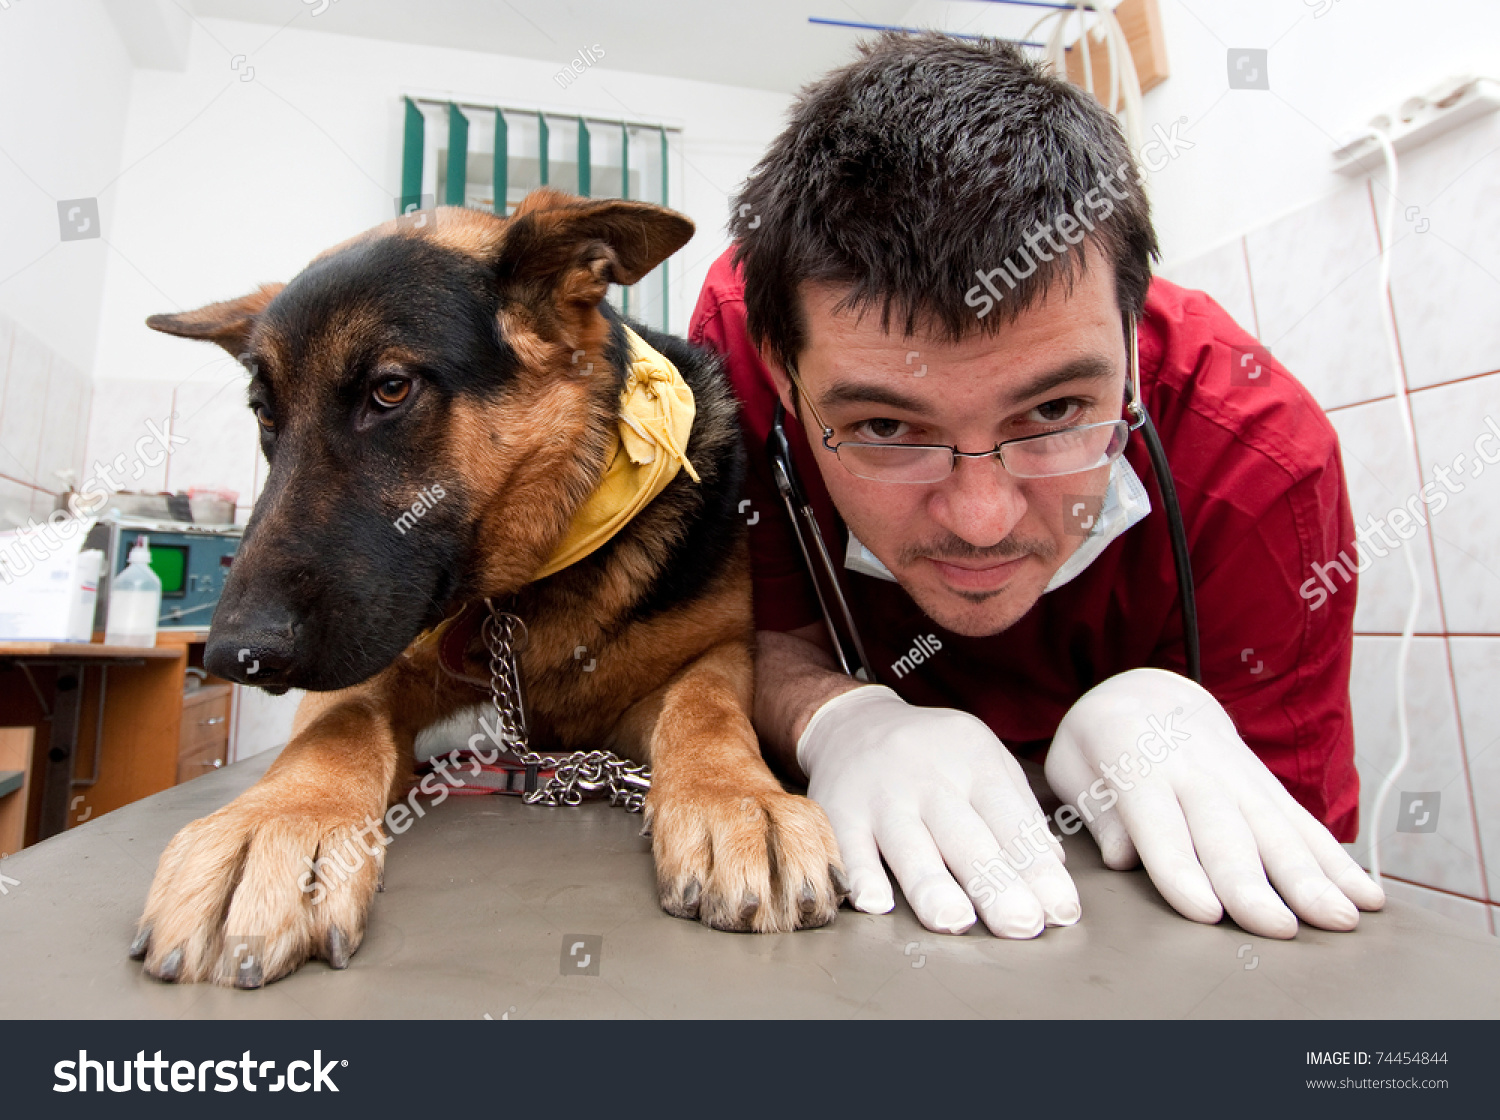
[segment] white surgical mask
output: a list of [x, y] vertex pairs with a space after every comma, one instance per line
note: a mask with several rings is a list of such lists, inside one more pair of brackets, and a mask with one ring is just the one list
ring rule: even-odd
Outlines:
[[[1044, 591], [1049, 592], [1068, 583], [1087, 567], [1112, 541], [1149, 514], [1152, 508], [1145, 488], [1127, 460], [1122, 457], [1114, 460], [1102, 507], [1096, 517], [1088, 538], [1054, 574]], [[896, 583], [893, 573], [850, 531], [844, 564], [847, 569]]]

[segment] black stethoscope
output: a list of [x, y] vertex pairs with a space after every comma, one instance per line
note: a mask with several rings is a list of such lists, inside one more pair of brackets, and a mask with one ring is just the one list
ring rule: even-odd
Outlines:
[[[830, 554], [795, 466], [785, 427], [785, 410], [778, 398], [767, 446], [775, 485], [785, 505], [818, 599], [840, 667], [848, 675], [873, 683], [877, 681]], [[1130, 419], [1130, 430], [1141, 430], [1162, 497], [1168, 521], [1182, 613], [1188, 677], [1201, 684], [1201, 666], [1195, 590], [1186, 538], [1174, 483], [1162, 444], [1142, 401], [1139, 382], [1138, 347], [1134, 317], [1128, 317], [1130, 395], [1124, 408]]]

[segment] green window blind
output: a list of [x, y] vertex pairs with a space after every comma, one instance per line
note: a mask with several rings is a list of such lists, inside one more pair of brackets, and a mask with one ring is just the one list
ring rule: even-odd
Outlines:
[[446, 187], [444, 202], [448, 205], [465, 206], [465, 188], [467, 181], [468, 120], [456, 104], [448, 105], [449, 121]]
[[425, 127], [425, 120], [420, 108], [409, 98], [405, 98], [404, 146], [402, 168], [402, 186], [398, 213], [408, 213], [421, 207], [421, 197]]
[[[404, 119], [400, 211], [409, 212], [440, 199], [443, 204], [482, 208], [503, 216], [511, 213], [524, 195], [539, 186], [552, 185], [584, 197], [642, 199], [668, 204], [672, 129], [660, 123], [588, 116], [564, 116], [540, 111], [411, 96], [403, 99]], [[672, 288], [668, 269], [665, 264], [631, 288], [612, 289], [611, 298], [622, 312], [656, 328], [667, 329]], [[576, 146], [567, 130], [576, 129]], [[661, 158], [654, 159], [653, 140]]]
[[545, 114], [537, 113], [540, 137], [539, 150], [540, 184], [544, 186], [549, 185], [549, 151], [550, 143], [549, 130]]
[[589, 197], [591, 193], [592, 179], [592, 156], [590, 135], [586, 120], [581, 117], [577, 120], [578, 143], [577, 172], [578, 194], [583, 197]]
[[509, 177], [508, 172], [509, 130], [504, 112], [496, 110], [494, 149], [492, 164], [493, 212], [504, 217], [508, 212], [507, 204]]

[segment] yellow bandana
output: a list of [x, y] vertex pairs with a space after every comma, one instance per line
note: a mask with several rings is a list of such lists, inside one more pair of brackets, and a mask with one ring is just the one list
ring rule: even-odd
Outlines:
[[624, 328], [629, 347], [629, 368], [621, 395], [617, 428], [611, 432], [606, 469], [597, 487], [574, 517], [567, 534], [546, 564], [532, 577], [535, 581], [561, 570], [602, 546], [662, 491], [683, 466], [695, 483], [702, 481], [684, 453], [695, 415], [694, 395], [674, 364], [628, 327]]

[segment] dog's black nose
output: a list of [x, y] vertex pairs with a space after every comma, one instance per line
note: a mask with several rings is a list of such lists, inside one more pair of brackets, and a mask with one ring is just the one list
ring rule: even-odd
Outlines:
[[204, 667], [213, 675], [251, 686], [275, 686], [281, 684], [294, 659], [295, 627], [289, 615], [263, 611], [243, 619], [223, 622], [215, 619], [205, 650]]

